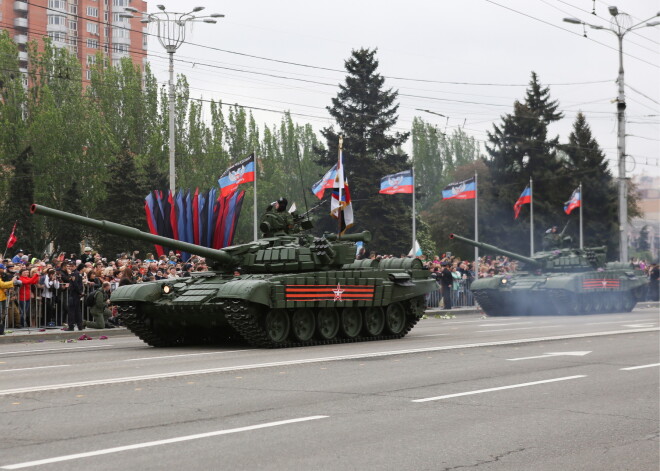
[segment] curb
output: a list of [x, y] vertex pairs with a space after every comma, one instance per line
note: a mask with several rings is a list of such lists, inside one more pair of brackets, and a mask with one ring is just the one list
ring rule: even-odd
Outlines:
[[49, 341], [76, 340], [82, 335], [85, 334], [96, 340], [102, 335], [106, 335], [110, 341], [113, 337], [125, 337], [135, 335], [127, 329], [122, 327], [112, 329], [86, 329], [83, 331], [77, 331], [69, 332], [57, 330], [52, 331], [40, 332], [36, 329], [29, 332], [18, 332], [6, 333], [0, 337], [0, 344], [25, 343], [37, 343]]

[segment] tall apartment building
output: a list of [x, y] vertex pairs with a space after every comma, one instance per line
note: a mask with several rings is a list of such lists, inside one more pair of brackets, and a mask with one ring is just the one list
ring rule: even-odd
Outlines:
[[[19, 46], [19, 58], [21, 71], [27, 73], [27, 58], [26, 46], [29, 40], [40, 40], [47, 35], [56, 47], [66, 48], [81, 60], [83, 71], [82, 81], [88, 81], [91, 77], [90, 66], [94, 64], [97, 52], [102, 51], [112, 65], [117, 65], [122, 58], [128, 57], [135, 63], [143, 67], [147, 59], [147, 41], [146, 26], [140, 23], [141, 15], [147, 10], [147, 2], [142, 0], [0, 0], [0, 29], [8, 30], [10, 35]], [[135, 13], [133, 18], [125, 18], [121, 16], [127, 6], [137, 9], [140, 13]]]

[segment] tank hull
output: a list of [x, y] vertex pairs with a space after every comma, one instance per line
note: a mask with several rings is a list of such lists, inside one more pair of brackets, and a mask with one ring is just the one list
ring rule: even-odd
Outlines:
[[539, 275], [521, 274], [480, 279], [473, 282], [471, 288], [476, 300], [485, 313], [492, 316], [557, 315], [568, 315], [631, 311], [642, 296], [646, 282], [642, 272], [631, 270], [606, 270], [575, 273], [551, 273]]
[[120, 287], [112, 294], [111, 303], [118, 305], [126, 326], [148, 344], [159, 347], [203, 343], [220, 343], [239, 339], [257, 347], [273, 348], [400, 338], [411, 330], [424, 313], [426, 294], [436, 289], [436, 282], [429, 278], [426, 270], [409, 268], [389, 269], [350, 269], [278, 275], [263, 274], [232, 276], [212, 272], [196, 274], [192, 277]]

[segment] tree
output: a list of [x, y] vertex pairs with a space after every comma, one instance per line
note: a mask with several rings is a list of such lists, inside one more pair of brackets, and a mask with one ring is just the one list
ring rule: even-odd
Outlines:
[[[618, 241], [617, 190], [603, 152], [594, 138], [583, 114], [578, 112], [567, 144], [560, 145], [564, 158], [562, 175], [564, 191], [568, 192], [582, 184], [582, 203], [584, 238], [584, 246], [596, 246], [607, 245], [609, 258], [616, 258], [618, 250]], [[572, 234], [576, 237], [578, 230], [578, 224], [573, 224]], [[577, 223], [577, 213], [575, 217]]]
[[[144, 209], [144, 199], [147, 192], [138, 185], [140, 180], [136, 166], [136, 156], [130, 149], [128, 142], [124, 142], [119, 153], [110, 165], [107, 186], [112, 189], [108, 193], [102, 205], [98, 208], [99, 218], [128, 226], [148, 233]], [[100, 252], [112, 257], [121, 252], [127, 252], [134, 249], [147, 250], [152, 250], [152, 245], [146, 243], [105, 233], [101, 231], [91, 231], [92, 237], [97, 243]]]
[[533, 72], [524, 102], [515, 101], [513, 114], [505, 114], [500, 125], [494, 125], [493, 133], [489, 132], [486, 147], [489, 157], [486, 162], [490, 170], [494, 185], [488, 193], [480, 189], [480, 193], [484, 198], [494, 202], [493, 211], [483, 222], [483, 237], [479, 239], [520, 253], [529, 253], [529, 225], [526, 208], [519, 219], [514, 221], [512, 206], [532, 177], [534, 187], [534, 203], [535, 227], [559, 226], [564, 201], [570, 196], [561, 181], [562, 164], [557, 156], [558, 137], [548, 139], [548, 125], [563, 116], [557, 112], [558, 102], [550, 99], [549, 88], [541, 86], [536, 74]]
[[[327, 141], [327, 150], [317, 150], [318, 161], [323, 169], [319, 177], [337, 161], [339, 135], [343, 136], [343, 157], [354, 209], [356, 231], [370, 229], [374, 237], [371, 244], [378, 252], [397, 254], [409, 252], [411, 237], [411, 198], [407, 195], [384, 196], [378, 194], [380, 178], [386, 175], [398, 172], [410, 167], [406, 154], [399, 147], [407, 140], [409, 133], [390, 132], [397, 122], [398, 104], [394, 104], [399, 92], [384, 88], [385, 79], [377, 71], [379, 63], [376, 57], [376, 50], [361, 49], [352, 51], [351, 57], [344, 63], [348, 73], [343, 84], [339, 84], [339, 92], [327, 109], [338, 125], [339, 132], [332, 126], [323, 129], [321, 133]], [[330, 218], [323, 218], [319, 223], [321, 229], [337, 231], [336, 223]]]

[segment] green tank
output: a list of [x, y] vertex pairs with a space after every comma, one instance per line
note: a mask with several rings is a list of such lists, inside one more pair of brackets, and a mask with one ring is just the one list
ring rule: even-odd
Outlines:
[[290, 228], [274, 213], [265, 213], [260, 228], [269, 236], [251, 242], [216, 250], [147, 233], [111, 222], [96, 220], [33, 204], [30, 212], [64, 220], [135, 240], [141, 240], [204, 257], [213, 270], [193, 273], [191, 277], [140, 283], [119, 287], [112, 293], [111, 302], [118, 306], [123, 323], [149, 346], [162, 347], [185, 344], [214, 343], [241, 338], [253, 346], [271, 348], [402, 338], [413, 328], [425, 311], [427, 294], [436, 289], [437, 285], [419, 259], [411, 258], [376, 260], [355, 260], [356, 242], [372, 240], [369, 232], [339, 236], [333, 233], [318, 237], [295, 231], [312, 225], [308, 220], [298, 217]]
[[547, 315], [599, 313], [631, 311], [644, 294], [646, 279], [642, 271], [633, 269], [628, 264], [617, 262], [605, 262], [605, 247], [579, 249], [571, 248], [558, 248], [554, 250], [536, 252], [533, 257], [527, 257], [453, 234], [449, 238], [483, 249], [486, 253], [502, 255], [523, 262], [523, 269], [509, 274], [480, 278], [473, 281], [470, 288], [476, 300], [486, 314], [493, 316], [542, 314]]

